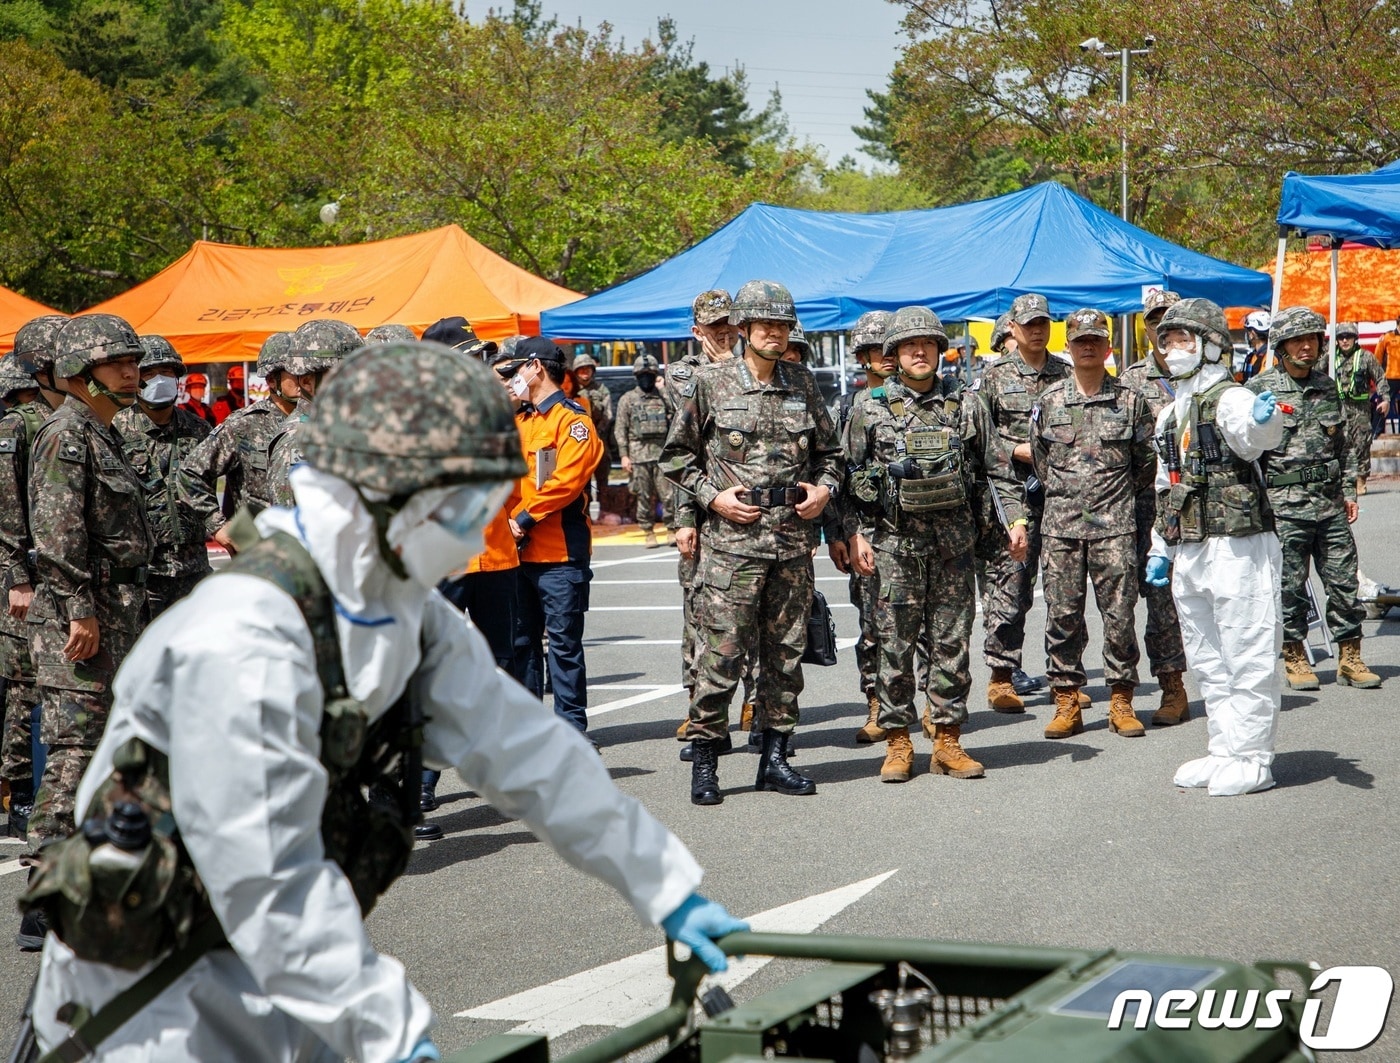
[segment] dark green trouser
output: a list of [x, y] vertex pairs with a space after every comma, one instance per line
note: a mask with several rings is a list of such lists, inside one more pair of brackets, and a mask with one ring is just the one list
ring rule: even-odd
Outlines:
[[1358, 601], [1358, 558], [1352, 531], [1343, 512], [1323, 521], [1301, 521], [1277, 518], [1277, 530], [1282, 556], [1282, 606], [1284, 639], [1289, 642], [1306, 640], [1308, 603], [1305, 590], [1310, 562], [1317, 571], [1326, 595], [1325, 618], [1331, 637], [1338, 642], [1360, 637], [1364, 608]]
[[1098, 539], [1045, 537], [1042, 555], [1046, 620], [1047, 679], [1053, 687], [1082, 687], [1086, 681], [1082, 660], [1087, 638], [1086, 607], [1086, 584], [1092, 583], [1095, 600], [1102, 618], [1104, 678], [1108, 684], [1138, 683], [1137, 665], [1140, 658], [1134, 619], [1138, 582], [1135, 534], [1131, 533]]

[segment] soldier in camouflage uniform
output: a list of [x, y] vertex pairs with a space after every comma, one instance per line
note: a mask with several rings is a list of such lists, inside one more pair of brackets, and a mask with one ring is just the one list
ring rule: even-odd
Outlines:
[[[74, 829], [74, 793], [102, 733], [112, 701], [112, 679], [147, 620], [145, 584], [152, 547], [141, 483], [124, 456], [121, 438], [110, 424], [119, 411], [135, 403], [139, 387], [138, 363], [144, 352], [130, 324], [111, 314], [78, 315], [63, 326], [54, 341], [55, 375], [65, 381], [69, 397], [40, 429], [33, 442], [29, 469], [30, 530], [37, 558], [38, 583], [26, 618], [42, 702], [41, 737], [49, 752], [28, 833], [33, 848], [65, 836]], [[41, 948], [43, 934], [29, 914], [21, 931], [21, 947]]]
[[205, 542], [223, 522], [209, 491], [190, 492], [188, 476], [181, 477], [181, 469], [211, 431], [206, 421], [175, 406], [179, 379], [186, 371], [181, 357], [163, 336], [140, 337], [145, 354], [139, 365], [142, 386], [137, 406], [119, 411], [112, 424], [122, 437], [124, 453], [144, 488], [148, 523], [155, 542], [146, 583], [149, 614], [152, 619], [190, 592], [211, 570]]
[[745, 356], [713, 366], [696, 377], [694, 391], [682, 401], [662, 455], [664, 471], [708, 513], [703, 528], [702, 610], [704, 639], [690, 711], [689, 731], [693, 744], [692, 802], [709, 805], [722, 801], [717, 778], [717, 747], [727, 735], [729, 705], [749, 649], [756, 644], [760, 657], [757, 701], [762, 748], [756, 788], [798, 795], [815, 793], [815, 784], [792, 770], [786, 759], [787, 741], [797, 722], [797, 699], [802, 687], [801, 661], [812, 599], [811, 526], [838, 489], [845, 469], [836, 430], [810, 371], [780, 362], [797, 315], [788, 289], [771, 281], [750, 281], [736, 295], [729, 320], [746, 336]]
[[[983, 776], [983, 767], [963, 750], [959, 737], [967, 716], [969, 642], [975, 609], [973, 554], [976, 532], [972, 484], [1005, 459], [976, 393], [944, 393], [937, 367], [949, 340], [936, 314], [920, 306], [896, 311], [883, 336], [883, 353], [897, 355], [899, 372], [856, 406], [846, 431], [850, 504], [865, 511], [874, 533], [870, 542], [858, 531], [849, 544], [853, 567], [873, 583], [878, 645], [878, 726], [886, 735], [887, 753], [879, 775], [884, 782], [906, 782], [913, 772], [913, 746], [908, 732], [915, 719], [916, 665], [921, 641], [932, 648], [924, 682], [932, 710], [935, 744], [929, 771], [964, 779]], [[1026, 533], [1019, 492], [1002, 480], [997, 483], [1009, 521], [1008, 550], [1013, 557], [1024, 557]]]
[[[1152, 674], [1158, 679], [1161, 692], [1160, 703], [1152, 718], [1153, 726], [1172, 726], [1190, 719], [1189, 704], [1182, 677], [1186, 667], [1185, 653], [1178, 619], [1170, 587], [1158, 587], [1147, 582], [1145, 575], [1156, 511], [1156, 491], [1153, 487], [1139, 493], [1137, 500], [1137, 537], [1139, 560], [1139, 596], [1146, 600], [1147, 620], [1144, 643]], [[1148, 404], [1154, 419], [1171, 403], [1175, 394], [1157, 337], [1157, 326], [1168, 308], [1180, 300], [1178, 293], [1154, 288], [1144, 301], [1143, 320], [1149, 348], [1142, 359], [1123, 370], [1118, 379], [1121, 384], [1137, 391]]]
[[1153, 486], [1157, 460], [1152, 448], [1155, 420], [1143, 396], [1106, 374], [1104, 361], [1109, 345], [1108, 319], [1101, 311], [1087, 308], [1074, 312], [1065, 322], [1074, 376], [1049, 386], [1040, 396], [1031, 416], [1031, 445], [1034, 472], [1044, 485], [1043, 544], [1047, 671], [1057, 709], [1045, 732], [1046, 738], [1064, 738], [1084, 730], [1078, 694], [1086, 679], [1081, 660], [1087, 639], [1086, 580], [1090, 582], [1103, 620], [1104, 676], [1111, 689], [1109, 729], [1127, 738], [1146, 733], [1131, 709], [1139, 656], [1133, 618], [1138, 589], [1137, 496]]
[[[225, 478], [225, 490], [221, 510], [224, 520], [230, 519], [241, 507], [251, 504], [260, 510], [270, 504], [271, 493], [268, 481], [269, 452], [273, 438], [294, 409], [299, 392], [295, 376], [286, 369], [291, 343], [292, 333], [274, 333], [263, 344], [258, 356], [257, 371], [266, 381], [270, 393], [267, 397], [237, 411], [211, 433], [190, 455], [184, 469], [186, 479], [197, 478], [208, 492], [213, 493], [219, 476]], [[198, 489], [191, 483], [187, 489], [193, 492]]]
[[252, 497], [253, 503], [289, 507], [295, 505], [289, 478], [290, 468], [302, 459], [297, 437], [300, 425], [307, 422], [320, 378], [341, 359], [365, 344], [358, 332], [345, 322], [332, 319], [319, 319], [302, 324], [292, 335], [292, 341], [286, 356], [285, 371], [295, 378], [298, 390], [297, 405], [284, 421], [269, 443], [267, 481], [269, 497], [265, 500]]
[[636, 498], [636, 519], [644, 533], [647, 549], [660, 546], [654, 531], [656, 506], [660, 503], [666, 534], [666, 546], [674, 543], [671, 525], [673, 521], [670, 484], [660, 473], [657, 463], [669, 429], [671, 411], [669, 403], [655, 387], [660, 366], [653, 356], [643, 354], [635, 360], [633, 370], [638, 385], [619, 400], [614, 423], [614, 430], [623, 468], [630, 474], [629, 486]]
[[1051, 324], [1047, 299], [1039, 294], [1019, 295], [1010, 307], [1006, 341], [1014, 341], [1015, 349], [987, 367], [976, 387], [989, 410], [1005, 449], [1011, 452], [1012, 461], [989, 474], [1026, 489], [1028, 549], [1024, 563], [1012, 560], [1003, 548], [988, 564], [983, 618], [985, 635], [984, 659], [992, 674], [986, 697], [991, 708], [1002, 713], [1023, 713], [1022, 693], [1028, 693], [1039, 685], [1020, 675], [1026, 613], [1030, 610], [1040, 565], [1043, 494], [1032, 478], [1030, 444], [1030, 411], [1045, 389], [1070, 375], [1069, 365], [1047, 352]]
[[[576, 394], [586, 399], [589, 412], [599, 437], [604, 443], [603, 457], [595, 471], [594, 479], [596, 484], [595, 499], [601, 503], [605, 490], [608, 486], [611, 467], [611, 456], [609, 448], [610, 433], [615, 433], [616, 422], [613, 409], [611, 393], [605, 384], [596, 379], [597, 361], [590, 355], [585, 353], [577, 356], [573, 361], [572, 372], [576, 388]], [[620, 457], [625, 455], [621, 442], [617, 441]]]
[[1356, 455], [1357, 473], [1357, 495], [1365, 494], [1371, 466], [1372, 422], [1372, 391], [1383, 423], [1392, 400], [1389, 383], [1375, 356], [1359, 344], [1359, 329], [1354, 322], [1337, 323], [1335, 330], [1336, 348], [1333, 367], [1340, 399], [1347, 418], [1349, 439]]
[[1269, 338], [1277, 364], [1247, 382], [1251, 391], [1272, 393], [1283, 410], [1284, 438], [1279, 447], [1264, 454], [1261, 460], [1282, 554], [1282, 613], [1286, 680], [1294, 690], [1317, 690], [1320, 682], [1306, 658], [1309, 562], [1315, 567], [1326, 593], [1326, 625], [1338, 645], [1337, 683], [1365, 688], [1380, 687], [1381, 679], [1361, 660], [1360, 647], [1364, 610], [1358, 600], [1358, 558], [1350, 524], [1358, 518], [1356, 460], [1335, 382], [1317, 366], [1325, 339], [1326, 321], [1307, 307], [1290, 307], [1275, 316]]

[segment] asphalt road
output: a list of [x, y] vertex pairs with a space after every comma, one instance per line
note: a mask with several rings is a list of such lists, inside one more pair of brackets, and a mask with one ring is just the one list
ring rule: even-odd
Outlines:
[[[829, 932], [1135, 950], [1232, 958], [1314, 960], [1323, 966], [1376, 964], [1400, 975], [1400, 836], [1395, 829], [1400, 758], [1394, 689], [1400, 681], [1400, 622], [1366, 622], [1365, 657], [1388, 682], [1380, 692], [1334, 686], [1334, 660], [1320, 662], [1321, 692], [1284, 696], [1273, 792], [1218, 800], [1170, 784], [1176, 765], [1205, 752], [1205, 719], [1129, 741], [1107, 730], [1096, 612], [1090, 608], [1089, 690], [1095, 701], [1084, 735], [1054, 743], [1040, 737], [1051, 711], [1043, 694], [1023, 717], [985, 711], [980, 622], [973, 632], [973, 710], [964, 745], [988, 767], [985, 780], [962, 781], [926, 774], [929, 742], [916, 737], [919, 775], [900, 787], [878, 782], [882, 748], [856, 747], [851, 739], [864, 714], [850, 649], [833, 669], [808, 668], [795, 765], [820, 783], [817, 796], [792, 799], [751, 790], [756, 759], [742, 752], [721, 759], [724, 805], [697, 809], [688, 800], [689, 767], [679, 762], [673, 732], [685, 709], [678, 685], [680, 601], [673, 552], [602, 540], [597, 548], [587, 635], [593, 736], [614, 779], [676, 831], [708, 870], [704, 890], [740, 916], [763, 912], [858, 883], [866, 884], [794, 915]], [[449, 773], [439, 789], [444, 840], [418, 848], [409, 870], [368, 921], [376, 946], [399, 957], [440, 1014], [439, 1044], [451, 1050], [546, 1014], [539, 995], [487, 1009], [504, 998], [625, 959], [661, 943], [610, 890], [567, 866], [519, 825], [496, 814]], [[1363, 570], [1381, 583], [1400, 584], [1400, 483], [1376, 480], [1357, 527]], [[584, 998], [583, 1015], [615, 1014], [618, 991], [608, 996], [607, 970], [558, 989], [552, 1006]], [[0, 1016], [17, 1015], [37, 961], [7, 950], [0, 985]], [[847, 642], [856, 634], [844, 583], [823, 555], [816, 569]], [[1400, 1007], [1391, 1007], [1386, 1033], [1367, 1051], [1334, 1058], [1400, 1060]], [[1043, 608], [1038, 601], [1028, 627], [1028, 670], [1042, 671]], [[733, 990], [739, 999], [775, 984], [789, 968], [774, 963]], [[607, 1032], [589, 1023], [560, 1034], [556, 1046], [568, 1049]], [[1144, 720], [1156, 703], [1156, 684], [1145, 680], [1136, 702]], [[638, 960], [647, 988], [661, 986], [660, 960]], [[23, 876], [0, 876], [0, 903], [9, 908]], [[505, 1018], [457, 1016], [482, 1010]]]

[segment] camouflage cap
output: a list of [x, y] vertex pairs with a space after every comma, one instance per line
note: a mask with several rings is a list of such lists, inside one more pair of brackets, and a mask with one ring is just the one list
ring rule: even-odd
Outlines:
[[993, 326], [990, 341], [991, 348], [994, 352], [1003, 353], [1006, 339], [1010, 336], [1010, 312], [1008, 311], [997, 318]]
[[766, 320], [784, 322], [793, 325], [798, 323], [794, 302], [789, 291], [784, 285], [773, 281], [753, 280], [745, 283], [735, 295], [729, 316], [730, 324], [743, 325], [755, 320]]
[[1178, 293], [1166, 289], [1152, 288], [1144, 299], [1142, 312], [1145, 318], [1157, 312], [1163, 312], [1169, 307], [1179, 301], [1181, 297]]
[[729, 320], [733, 302], [728, 292], [722, 289], [712, 289], [699, 294], [692, 303], [693, 319], [696, 324], [706, 325]]
[[788, 349], [797, 348], [801, 359], [804, 363], [810, 360], [812, 352], [812, 348], [800, 323], [792, 325], [789, 334]]
[[588, 367], [596, 368], [599, 364], [590, 354], [584, 353], [576, 356], [573, 365], [573, 369], [590, 368]]
[[1217, 345], [1224, 351], [1231, 351], [1233, 344], [1223, 310], [1218, 304], [1205, 298], [1183, 298], [1168, 308], [1158, 325], [1159, 334], [1175, 329], [1182, 329]]
[[39, 384], [20, 358], [12, 355], [0, 359], [0, 399], [8, 401], [11, 395], [19, 391], [38, 388]]
[[162, 367], [174, 369], [177, 377], [185, 376], [186, 368], [180, 355], [165, 337], [157, 335], [148, 335], [139, 337], [144, 354], [139, 364], [140, 370]]
[[345, 322], [333, 319], [319, 319], [303, 323], [292, 334], [291, 343], [284, 368], [295, 376], [326, 371], [338, 361], [364, 345], [364, 340], [354, 327]]
[[66, 379], [79, 376], [96, 365], [142, 357], [145, 353], [135, 331], [129, 323], [116, 315], [104, 314], [85, 314], [69, 319], [58, 332], [54, 342], [55, 363], [54, 370], [56, 376]]
[[1102, 311], [1092, 308], [1082, 308], [1071, 314], [1065, 321], [1067, 342], [1084, 337], [1101, 337], [1107, 339], [1110, 334], [1108, 318]]
[[54, 362], [54, 342], [59, 331], [69, 319], [60, 315], [43, 315], [26, 322], [15, 334], [13, 354], [33, 373], [44, 372], [52, 369]]
[[394, 342], [401, 341], [413, 341], [418, 338], [409, 327], [402, 324], [390, 323], [374, 327], [364, 337], [366, 344]]
[[259, 351], [256, 367], [257, 372], [266, 379], [274, 371], [285, 371], [292, 344], [292, 334], [288, 332], [278, 332], [271, 335], [265, 340]]
[[1042, 318], [1049, 320], [1050, 313], [1047, 299], [1042, 295], [1031, 293], [1018, 296], [1013, 302], [1009, 312], [1011, 321], [1023, 325]]
[[850, 343], [853, 356], [869, 348], [881, 348], [889, 321], [894, 316], [890, 311], [874, 310], [862, 314], [857, 320], [850, 334]]
[[1277, 351], [1288, 340], [1316, 333], [1320, 338], [1326, 335], [1327, 321], [1319, 314], [1306, 306], [1295, 306], [1281, 310], [1273, 319], [1269, 338], [1271, 348]]
[[652, 374], [659, 375], [661, 371], [660, 362], [651, 354], [642, 354], [635, 359], [632, 368], [634, 375]]
[[1353, 322], [1338, 322], [1335, 327], [1334, 332], [1334, 336], [1338, 338], [1348, 336], [1359, 339], [1359, 329], [1357, 323]]
[[526, 472], [513, 412], [505, 392], [481, 361], [463, 358], [450, 348], [430, 342], [405, 342], [372, 346], [346, 356], [321, 386], [308, 420], [301, 427], [299, 437], [305, 459], [312, 465], [359, 486], [399, 499], [424, 489], [473, 482], [514, 480]]
[[885, 355], [897, 352], [898, 347], [903, 341], [919, 338], [931, 338], [936, 340], [939, 353], [946, 351], [949, 345], [947, 334], [938, 316], [931, 309], [920, 306], [903, 307], [894, 313], [886, 331], [882, 349]]

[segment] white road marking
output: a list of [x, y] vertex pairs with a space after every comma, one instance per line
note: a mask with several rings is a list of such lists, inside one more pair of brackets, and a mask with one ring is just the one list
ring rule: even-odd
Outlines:
[[584, 646], [594, 648], [644, 646], [681, 646], [681, 639], [672, 639], [650, 640], [637, 638], [615, 639], [602, 638], [591, 640], [585, 639]]
[[644, 611], [682, 611], [682, 605], [656, 605], [634, 606], [597, 606], [589, 605], [588, 612], [614, 611], [633, 612]]
[[[669, 1001], [671, 985], [665, 970], [665, 946], [660, 946], [481, 1006], [456, 1013], [456, 1017], [522, 1022], [510, 1032], [542, 1034], [554, 1039], [581, 1026], [626, 1026], [664, 1007]], [[858, 882], [759, 913], [748, 919], [755, 932], [805, 933], [815, 930], [891, 877], [897, 869]], [[769, 963], [770, 958], [753, 956], [731, 961], [728, 971], [713, 980], [730, 990]]]
[[590, 562], [591, 569], [596, 570], [620, 565], [654, 563], [668, 563], [675, 564], [677, 560], [677, 554], [632, 557]]
[[609, 683], [605, 684], [588, 684], [588, 691], [603, 690], [645, 690], [647, 691], [659, 689], [666, 684], [632, 684]]
[[18, 860], [0, 862], [0, 876], [16, 873], [27, 870], [27, 867]]
[[587, 712], [590, 719], [603, 714], [666, 697], [683, 692], [685, 688], [680, 683], [656, 688], [644, 693], [614, 701], [598, 706], [589, 706]]
[[677, 579], [667, 579], [605, 580], [590, 580], [590, 586], [623, 586], [646, 585], [670, 585], [679, 588]]

